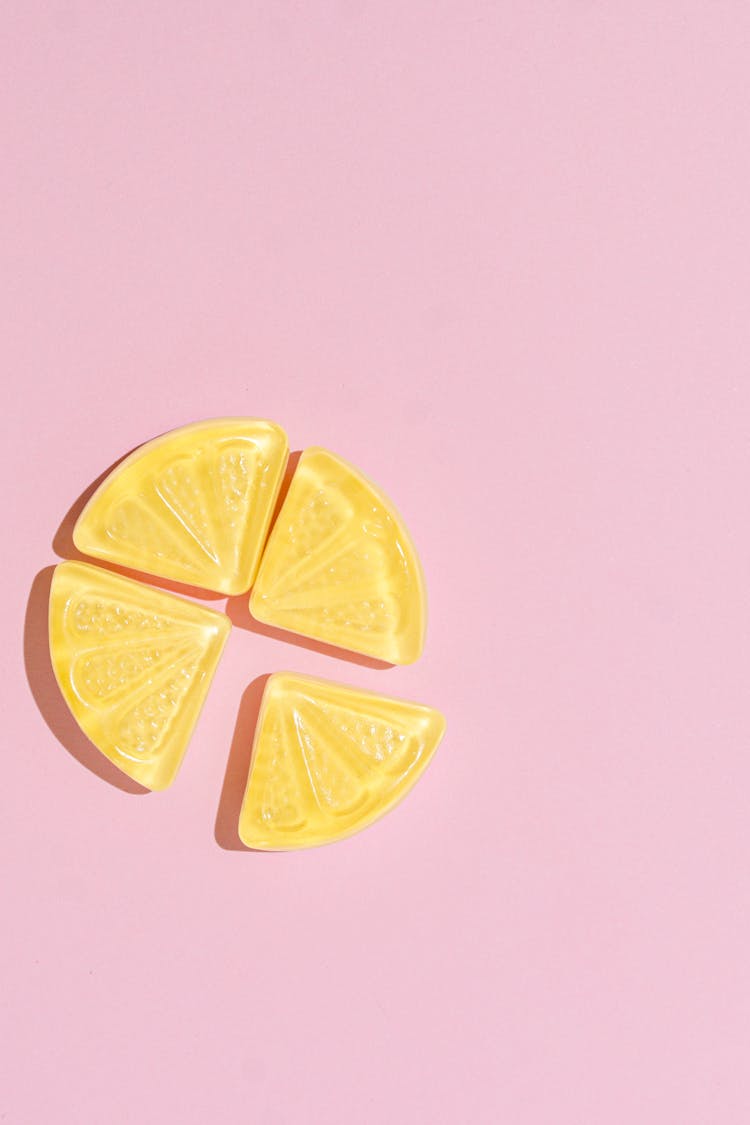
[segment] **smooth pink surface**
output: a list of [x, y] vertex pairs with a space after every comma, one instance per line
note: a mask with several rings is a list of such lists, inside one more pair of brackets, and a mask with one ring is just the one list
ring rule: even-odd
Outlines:
[[[6, 6], [2, 41], [4, 484], [2, 863], [3, 1122], [229, 1122], [489, 1125], [727, 1125], [750, 1121], [748, 804], [750, 204], [750, 10], [745, 3], [400, 3], [27, 3]], [[172, 791], [142, 797], [122, 790], [66, 719], [46, 666], [44, 612], [55, 530], [75, 500], [114, 459], [149, 437], [190, 420], [231, 413], [267, 416], [286, 426], [293, 449], [326, 444], [366, 470], [396, 501], [424, 557], [432, 615], [425, 657], [413, 667], [381, 671], [253, 632], [242, 609], [182, 771]], [[269, 856], [235, 851], [231, 820], [246, 763], [258, 686], [243, 694], [260, 675], [287, 667], [438, 705], [450, 720], [447, 738], [424, 779], [399, 809], [356, 839], [316, 852]], [[70, 520], [54, 544], [65, 555]]]

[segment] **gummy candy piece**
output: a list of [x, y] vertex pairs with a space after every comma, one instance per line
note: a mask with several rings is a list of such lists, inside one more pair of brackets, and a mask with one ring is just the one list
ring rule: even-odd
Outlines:
[[311, 448], [302, 455], [264, 553], [250, 601], [251, 613], [262, 622], [394, 664], [413, 663], [422, 653], [426, 621], [426, 591], [420, 563], [408, 533], [395, 509], [377, 488], [344, 460], [323, 449]]
[[334, 841], [359, 831], [386, 813], [409, 791], [424, 770], [443, 736], [446, 724], [442, 714], [431, 708], [291, 673], [270, 675], [262, 700], [253, 749], [250, 772], [239, 821], [239, 836], [248, 847], [270, 851], [310, 847]]
[[226, 615], [84, 563], [64, 562], [55, 568], [50, 595], [49, 633], [52, 663], [61, 691], [77, 723], [99, 750], [126, 774], [149, 789], [164, 789], [173, 781], [189, 741], [231, 627]]
[[284, 431], [272, 422], [240, 418], [195, 423], [168, 433], [141, 446], [114, 469], [89, 500], [74, 528], [74, 543], [81, 553], [160, 577], [230, 595], [247, 592], [255, 578], [287, 460], [288, 444]]

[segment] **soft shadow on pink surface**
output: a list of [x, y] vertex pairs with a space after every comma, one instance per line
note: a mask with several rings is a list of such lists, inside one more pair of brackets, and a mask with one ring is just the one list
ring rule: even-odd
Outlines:
[[252, 851], [243, 844], [238, 835], [238, 826], [240, 811], [249, 772], [253, 740], [264, 690], [270, 674], [264, 674], [253, 681], [243, 692], [233, 735], [215, 826], [215, 839], [222, 849], [232, 851]]
[[50, 566], [39, 572], [33, 582], [27, 606], [24, 634], [24, 657], [26, 674], [32, 694], [45, 722], [62, 746], [83, 766], [110, 784], [129, 794], [146, 794], [148, 790], [129, 778], [114, 766], [86, 737], [76, 723], [61, 693], [54, 675], [49, 652], [48, 633], [48, 609], [50, 588], [54, 567]]

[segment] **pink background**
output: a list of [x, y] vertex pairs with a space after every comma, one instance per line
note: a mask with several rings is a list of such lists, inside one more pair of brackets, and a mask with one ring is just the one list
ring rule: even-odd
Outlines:
[[[611, 1125], [750, 1121], [748, 578], [750, 275], [750, 10], [744, 2], [482, 3], [30, 3], [6, 5], [1, 39], [2, 205], [5, 538], [3, 595], [2, 1046], [1, 1120], [11, 1123], [231, 1122]], [[51, 682], [44, 629], [50, 564], [69, 553], [70, 507], [115, 458], [166, 428], [222, 413], [267, 416], [285, 425], [293, 449], [322, 443], [358, 464], [393, 497], [420, 547], [432, 613], [425, 657], [413, 667], [382, 671], [266, 635], [235, 601], [233, 634], [178, 781], [167, 794], [134, 795], [77, 733]], [[448, 715], [449, 733], [429, 772], [402, 806], [359, 838], [315, 852], [268, 856], [239, 851], [234, 826], [262, 675], [287, 667], [438, 705]]]

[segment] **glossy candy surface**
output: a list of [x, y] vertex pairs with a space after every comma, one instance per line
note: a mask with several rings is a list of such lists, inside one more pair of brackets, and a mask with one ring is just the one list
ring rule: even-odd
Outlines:
[[[313, 448], [303, 452], [272, 533], [267, 535], [288, 455], [286, 436], [276, 424], [250, 419], [225, 419], [186, 426], [147, 443], [116, 467], [92, 496], [76, 524], [73, 538], [80, 551], [143, 572], [229, 594], [246, 591], [255, 577], [250, 609], [260, 621], [393, 664], [417, 660], [425, 641], [426, 597], [421, 566], [404, 524], [387, 498], [354, 467], [326, 450]], [[74, 717], [93, 743], [128, 776], [153, 790], [168, 787], [177, 772], [231, 626], [225, 615], [87, 563], [67, 562], [56, 568], [50, 596], [50, 647], [55, 674]], [[305, 848], [336, 840], [369, 825], [401, 799], [423, 771], [444, 733], [444, 718], [431, 708], [288, 672], [269, 677], [262, 704], [238, 830], [247, 846], [263, 849]]]
[[172, 782], [180, 764], [230, 630], [230, 621], [225, 615], [86, 563], [64, 562], [55, 569], [50, 596], [49, 630], [52, 665], [63, 695], [80, 727], [104, 755], [134, 780], [151, 789], [164, 789]]
[[387, 812], [409, 791], [426, 767], [445, 731], [445, 720], [437, 710], [297, 674], [281, 673], [271, 676], [266, 684], [254, 741], [250, 772], [240, 817], [239, 836], [248, 847], [267, 850], [303, 848], [332, 842], [362, 829]]
[[141, 446], [113, 470], [89, 500], [74, 528], [74, 543], [81, 553], [149, 574], [230, 595], [249, 591], [256, 573], [287, 460], [289, 446], [283, 430], [271, 421], [237, 418], [205, 421], [174, 430]]
[[394, 664], [412, 663], [422, 654], [426, 622], [426, 592], [421, 568], [415, 549], [399, 515], [383, 494], [365, 477], [341, 458], [323, 449], [313, 448], [304, 451], [267, 544], [250, 601], [251, 613], [262, 622]]

